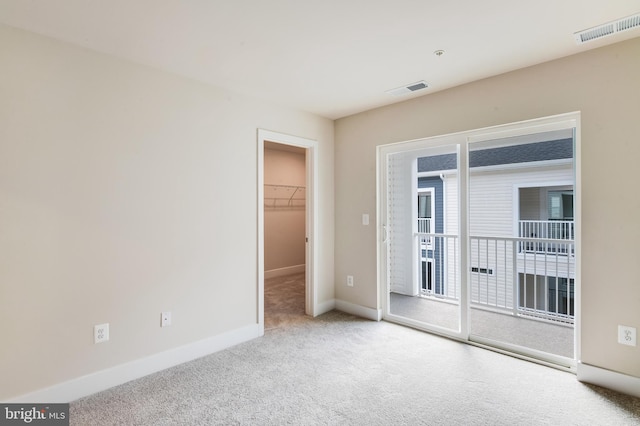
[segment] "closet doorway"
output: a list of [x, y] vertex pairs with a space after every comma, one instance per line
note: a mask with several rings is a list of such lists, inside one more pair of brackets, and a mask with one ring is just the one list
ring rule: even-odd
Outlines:
[[258, 175], [259, 213], [258, 246], [258, 321], [262, 331], [283, 326], [305, 314], [313, 316], [315, 311], [314, 278], [314, 205], [314, 174], [315, 142], [301, 138], [259, 130], [258, 139], [259, 171]]

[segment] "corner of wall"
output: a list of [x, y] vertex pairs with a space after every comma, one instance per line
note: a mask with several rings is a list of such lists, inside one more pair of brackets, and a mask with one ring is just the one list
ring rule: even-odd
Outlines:
[[375, 321], [380, 321], [382, 318], [382, 309], [377, 309], [371, 308], [360, 305], [355, 304], [342, 300], [335, 300], [335, 309], [350, 314]]
[[609, 370], [586, 364], [579, 362], [577, 366], [577, 379], [581, 382], [597, 385], [640, 398], [640, 378]]

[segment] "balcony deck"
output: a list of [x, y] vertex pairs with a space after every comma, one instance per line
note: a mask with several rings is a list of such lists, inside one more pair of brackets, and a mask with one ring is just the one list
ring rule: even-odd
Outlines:
[[[511, 315], [506, 313], [500, 313], [472, 307], [470, 313], [471, 334], [485, 338], [533, 349], [573, 359], [574, 355], [574, 327], [567, 325], [555, 324], [551, 322]], [[405, 296], [395, 293], [390, 293], [390, 312], [396, 315], [454, 330], [458, 330], [458, 305], [430, 298]]]

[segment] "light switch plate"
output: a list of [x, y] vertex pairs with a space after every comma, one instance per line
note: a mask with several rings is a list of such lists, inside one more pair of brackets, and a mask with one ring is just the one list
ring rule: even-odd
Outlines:
[[166, 327], [171, 325], [172, 321], [171, 312], [162, 312], [161, 315], [161, 327]]

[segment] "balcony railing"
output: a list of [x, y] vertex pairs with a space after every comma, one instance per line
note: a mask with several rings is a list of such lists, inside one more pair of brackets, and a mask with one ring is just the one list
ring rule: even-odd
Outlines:
[[[552, 221], [529, 220], [520, 220], [518, 236], [527, 240], [520, 243], [518, 247], [519, 252], [557, 253], [566, 254], [573, 254], [574, 226], [574, 222], [570, 221], [550, 220]], [[539, 240], [559, 240], [543, 242]]]
[[[572, 326], [574, 322], [575, 308], [575, 270], [574, 241], [569, 239], [489, 237], [471, 236], [470, 240], [469, 281], [471, 304], [476, 308], [509, 313], [516, 316], [532, 317]], [[458, 301], [460, 293], [460, 275], [458, 271], [457, 237], [452, 235], [416, 233], [416, 248], [419, 254], [419, 278], [420, 294]], [[429, 247], [424, 246], [426, 240], [432, 242]]]
[[470, 248], [471, 275], [470, 282], [472, 304], [477, 307], [500, 311], [507, 311], [520, 316], [535, 317], [567, 324], [574, 324], [574, 280], [575, 272], [574, 241], [566, 239], [471, 237]]
[[452, 301], [458, 301], [460, 293], [460, 275], [458, 267], [458, 235], [415, 233], [416, 248], [419, 254], [418, 277], [419, 294], [426, 296], [431, 296]]
[[430, 218], [418, 218], [418, 227], [417, 232], [420, 233], [428, 233], [426, 234], [433, 232], [432, 229], [432, 219]]
[[[432, 218], [418, 218], [417, 229], [418, 234], [429, 234], [434, 232], [433, 224], [432, 222]], [[422, 244], [426, 244], [427, 246], [432, 247], [433, 245], [433, 236], [423, 235], [420, 240]]]

